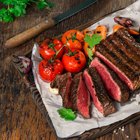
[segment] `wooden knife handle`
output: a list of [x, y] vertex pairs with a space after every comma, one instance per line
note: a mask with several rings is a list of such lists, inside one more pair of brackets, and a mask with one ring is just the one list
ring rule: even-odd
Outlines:
[[15, 36], [7, 40], [4, 47], [7, 48], [12, 48], [22, 44], [23, 43], [30, 39], [34, 37], [43, 31], [54, 25], [55, 25], [55, 21], [54, 20], [50, 18], [50, 19], [47, 20], [42, 22], [35, 26]]

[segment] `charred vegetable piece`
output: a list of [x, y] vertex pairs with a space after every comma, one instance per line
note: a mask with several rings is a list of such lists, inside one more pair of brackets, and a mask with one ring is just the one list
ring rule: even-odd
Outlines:
[[21, 67], [24, 74], [28, 74], [32, 67], [32, 63], [30, 59], [24, 56], [18, 56], [18, 58], [21, 63], [20, 64], [21, 66], [19, 67]]
[[133, 26], [134, 22], [134, 21], [129, 18], [117, 16], [117, 17], [114, 18], [114, 21], [119, 24], [125, 27], [129, 27]]
[[95, 34], [99, 34], [102, 38], [103, 39], [105, 39], [107, 35], [107, 27], [103, 25], [101, 25], [97, 26], [97, 28], [95, 30]]

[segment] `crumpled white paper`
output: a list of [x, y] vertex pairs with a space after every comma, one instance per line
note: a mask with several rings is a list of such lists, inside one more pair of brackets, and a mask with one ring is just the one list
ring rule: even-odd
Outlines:
[[[79, 135], [84, 132], [91, 129], [108, 125], [118, 121], [122, 120], [135, 113], [140, 111], [140, 94], [137, 95], [132, 98], [131, 101], [128, 102], [124, 105], [120, 105], [118, 102], [117, 105], [118, 110], [117, 112], [106, 117], [103, 117], [96, 109], [93, 104], [92, 114], [92, 118], [90, 119], [84, 119], [82, 116], [78, 115], [75, 121], [66, 121], [60, 117], [57, 111], [58, 109], [62, 107], [62, 100], [60, 96], [61, 95], [55, 95], [51, 93], [49, 88], [49, 84], [42, 81], [38, 73], [38, 65], [41, 60], [41, 59], [38, 52], [38, 46], [36, 43], [33, 48], [32, 54], [33, 68], [33, 72], [36, 86], [40, 93], [44, 104], [48, 112], [52, 122], [57, 134], [57, 136], [63, 138], [75, 136]], [[112, 28], [115, 23], [114, 24], [113, 18], [118, 15], [121, 16], [127, 17], [131, 17], [131, 18], [139, 23], [140, 23], [140, 0], [138, 0], [138, 1], [126, 8], [126, 9], [116, 12], [100, 21], [93, 25], [89, 27], [90, 30], [94, 29], [96, 26], [101, 24], [105, 25], [109, 27], [109, 33], [113, 32], [112, 31]]]

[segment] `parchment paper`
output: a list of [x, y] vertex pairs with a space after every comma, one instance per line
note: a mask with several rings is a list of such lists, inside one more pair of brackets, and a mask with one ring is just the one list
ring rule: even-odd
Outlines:
[[[64, 119], [60, 118], [59, 114], [57, 112], [58, 109], [62, 107], [62, 100], [60, 96], [61, 95], [56, 95], [52, 93], [51, 93], [49, 84], [42, 81], [38, 73], [38, 65], [41, 60], [41, 59], [38, 53], [38, 46], [36, 43], [33, 48], [32, 54], [33, 68], [33, 72], [36, 86], [40, 93], [44, 104], [48, 112], [54, 127], [58, 136], [59, 137], [63, 138], [75, 136], [79, 135], [87, 130], [94, 128], [105, 126], [124, 119], [133, 114], [140, 111], [140, 104], [139, 106], [140, 100], [140, 94], [135, 95], [137, 96], [132, 97], [130, 101], [123, 105], [121, 105], [118, 103], [116, 104], [118, 109], [118, 111], [117, 112], [106, 117], [103, 117], [97, 110], [93, 104], [92, 114], [92, 118], [90, 119], [84, 119], [82, 116], [78, 115], [75, 121], [65, 121]], [[89, 29], [93, 29], [98, 25], [102, 24], [108, 26], [109, 28], [109, 35], [112, 31], [112, 28], [115, 23], [114, 24], [113, 18], [118, 15], [120, 16], [129, 17], [136, 21], [140, 24], [140, 0], [138, 0], [138, 1], [126, 8], [126, 9], [116, 12], [93, 25], [89, 27]]]

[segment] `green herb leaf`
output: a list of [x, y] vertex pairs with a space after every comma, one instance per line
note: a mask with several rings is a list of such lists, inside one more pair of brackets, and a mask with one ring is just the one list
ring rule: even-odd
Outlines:
[[102, 37], [100, 35], [96, 34], [94, 34], [91, 36], [87, 34], [86, 34], [84, 39], [85, 43], [86, 41], [92, 50], [94, 46], [100, 43]]
[[43, 0], [44, 1], [39, 1], [37, 4], [38, 9], [40, 10], [44, 9], [47, 5], [47, 2]]
[[75, 112], [71, 111], [73, 110], [71, 109], [62, 108], [57, 110], [60, 116], [66, 120], [71, 120], [72, 121], [76, 119], [76, 115]]
[[13, 20], [13, 18], [11, 14], [7, 9], [3, 8], [0, 10], [0, 21], [8, 22], [12, 22]]
[[91, 61], [93, 58], [93, 53], [91, 49], [90, 48], [86, 48], [88, 49], [88, 56]]
[[26, 9], [27, 5], [34, 3], [35, 3], [40, 10], [41, 10], [46, 7], [52, 8], [53, 7], [53, 3], [51, 3], [46, 0], [0, 0], [0, 4], [1, 2], [5, 8], [0, 9], [0, 21], [6, 22], [10, 22], [14, 20], [15, 16], [16, 17], [22, 16], [26, 14]]
[[88, 42], [88, 44], [90, 48], [86, 48], [89, 50], [87, 50], [89, 59], [92, 60], [93, 58], [93, 54], [92, 50], [95, 46], [96, 45], [100, 43], [102, 37], [100, 35], [96, 34], [94, 34], [91, 36], [87, 34], [86, 33], [84, 40], [87, 44]]

